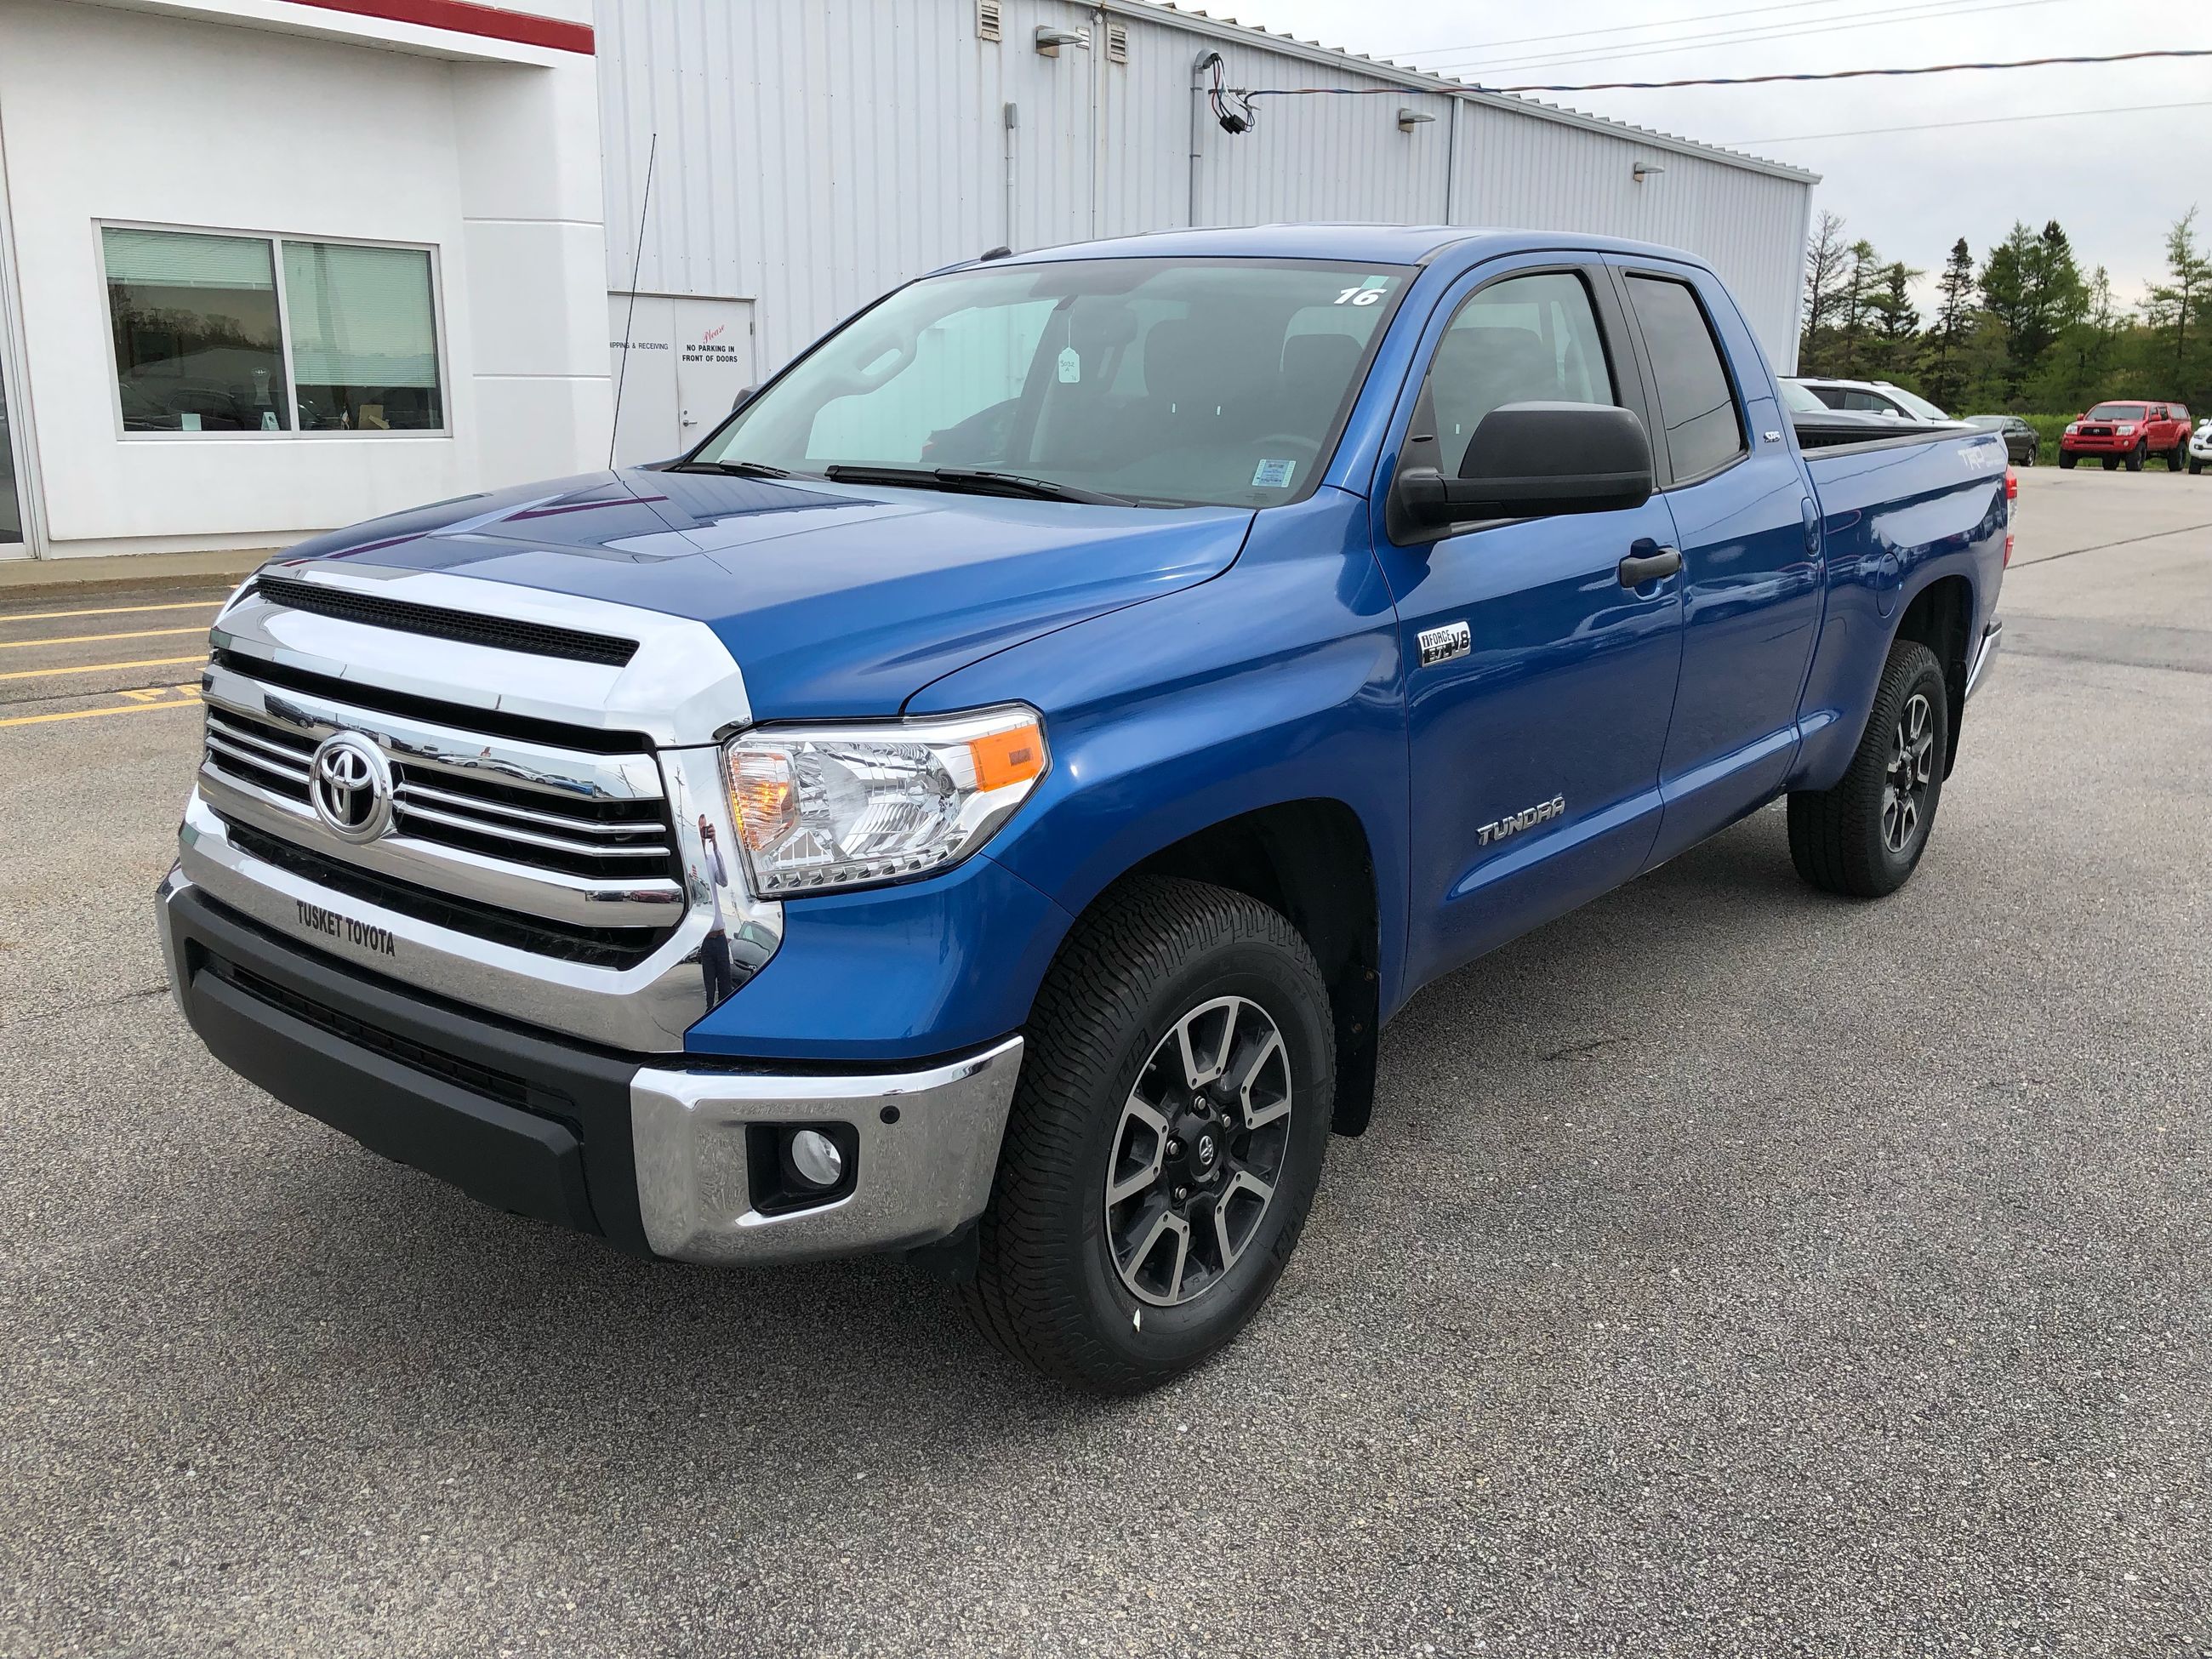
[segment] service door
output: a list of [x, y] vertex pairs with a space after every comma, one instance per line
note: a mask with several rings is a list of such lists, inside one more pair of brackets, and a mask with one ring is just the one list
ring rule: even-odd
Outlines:
[[677, 450], [689, 450], [727, 415], [738, 395], [756, 383], [751, 301], [744, 300], [706, 299], [688, 296], [672, 299], [678, 419]]
[[623, 465], [667, 459], [692, 448], [727, 413], [738, 393], [756, 382], [752, 301], [745, 300], [642, 294], [610, 295], [611, 362], [619, 398], [616, 457]]

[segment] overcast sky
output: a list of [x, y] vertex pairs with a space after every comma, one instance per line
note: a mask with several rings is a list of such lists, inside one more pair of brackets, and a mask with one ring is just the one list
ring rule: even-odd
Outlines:
[[[2201, 198], [2212, 222], [2212, 59], [2179, 59], [1826, 83], [1540, 95], [1548, 100], [1789, 161], [1822, 173], [1814, 206], [1838, 213], [1884, 255], [1933, 271], [1961, 234], [1979, 259], [2015, 221], [2063, 223], [2086, 270], [2106, 264], [2120, 302], [2131, 304], [2160, 269], [2167, 226]], [[1498, 86], [1810, 71], [2212, 46], [2212, 8], [2201, 3], [2117, 5], [2094, 0], [1802, 0], [1796, 4], [1759, 4], [1756, 0], [1581, 0], [1581, 4], [1537, 6], [1488, 0], [1215, 0], [1213, 14]], [[1953, 127], [1936, 124], [2168, 105], [2195, 106]], [[1546, 15], [1559, 21], [1549, 40], [1540, 37]]]

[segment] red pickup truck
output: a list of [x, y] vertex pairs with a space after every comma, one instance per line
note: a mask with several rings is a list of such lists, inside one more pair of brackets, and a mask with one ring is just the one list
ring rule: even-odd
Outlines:
[[2165, 460], [2171, 471], [2179, 472], [2186, 463], [2191, 422], [2188, 410], [2181, 404], [2129, 400], [2100, 402], [2065, 428], [2061, 438], [2059, 466], [2070, 470], [2083, 455], [2100, 457], [2104, 469], [2110, 471], [2124, 461], [2130, 471], [2141, 471], [2147, 458], [2154, 454]]

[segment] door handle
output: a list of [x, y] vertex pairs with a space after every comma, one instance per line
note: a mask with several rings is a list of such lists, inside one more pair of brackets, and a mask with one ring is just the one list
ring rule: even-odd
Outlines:
[[1679, 573], [1683, 568], [1683, 559], [1680, 550], [1672, 547], [1662, 547], [1649, 556], [1630, 556], [1622, 559], [1618, 568], [1618, 579], [1621, 586], [1632, 588]]

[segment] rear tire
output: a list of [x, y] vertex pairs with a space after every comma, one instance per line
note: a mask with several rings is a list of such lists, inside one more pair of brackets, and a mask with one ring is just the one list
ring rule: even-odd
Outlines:
[[1086, 910], [1048, 971], [1026, 1030], [1028, 1044], [988, 1207], [979, 1224], [977, 1277], [961, 1291], [969, 1316], [989, 1340], [1047, 1376], [1100, 1393], [1128, 1394], [1155, 1387], [1197, 1365], [1232, 1340], [1268, 1296], [1296, 1245], [1316, 1188], [1334, 1106], [1334, 1030], [1327, 988], [1309, 946], [1285, 917], [1245, 895], [1194, 881], [1141, 877], [1127, 880]]
[[1862, 898], [1883, 896], [1900, 888], [1914, 872], [1925, 848], [1940, 799], [1948, 738], [1948, 706], [1943, 675], [1934, 653], [1916, 641], [1899, 641], [1890, 651], [1857, 750], [1842, 780], [1830, 790], [1795, 792], [1788, 796], [1788, 830], [1792, 860], [1801, 877], [1822, 890]]
[[2182, 471], [2187, 461], [2187, 446], [2185, 440], [2176, 443], [2172, 450], [2165, 457], [2170, 471], [2177, 474]]

